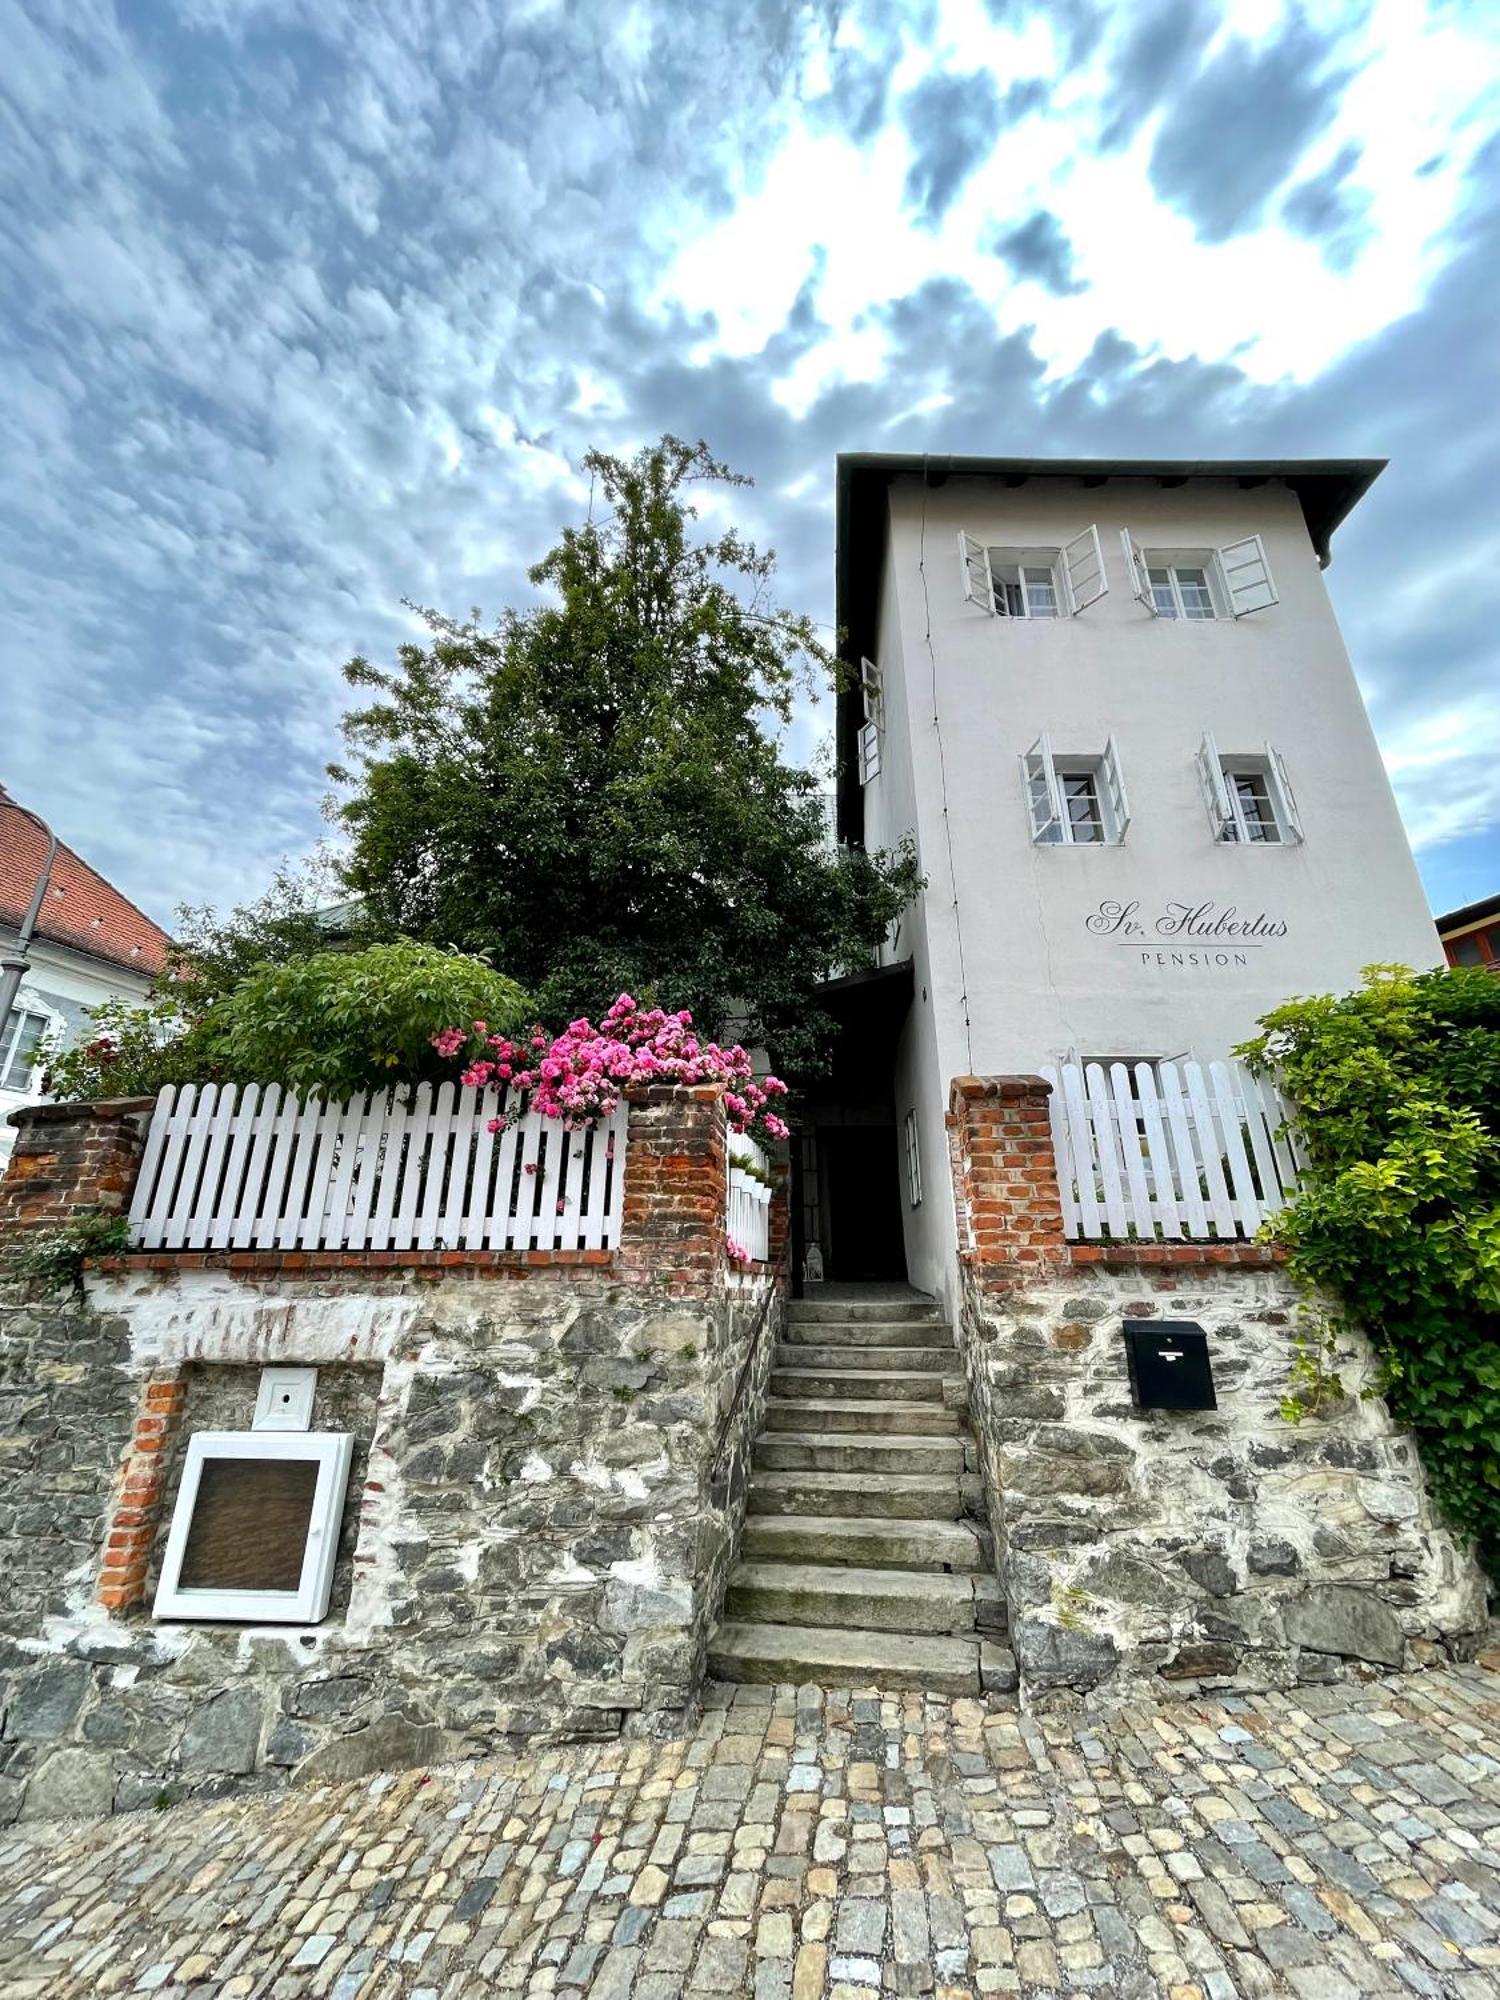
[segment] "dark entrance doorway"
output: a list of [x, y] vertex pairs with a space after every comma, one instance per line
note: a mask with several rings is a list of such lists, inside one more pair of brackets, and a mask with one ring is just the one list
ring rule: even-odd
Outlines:
[[818, 1140], [828, 1217], [825, 1271], [829, 1281], [874, 1280], [905, 1280], [906, 1265], [899, 1194], [897, 1136], [894, 1126], [820, 1128]]

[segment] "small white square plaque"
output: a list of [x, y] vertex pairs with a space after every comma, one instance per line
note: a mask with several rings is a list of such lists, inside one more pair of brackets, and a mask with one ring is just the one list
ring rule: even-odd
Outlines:
[[256, 1431], [307, 1432], [312, 1424], [317, 1369], [310, 1367], [269, 1367], [262, 1370], [252, 1428]]

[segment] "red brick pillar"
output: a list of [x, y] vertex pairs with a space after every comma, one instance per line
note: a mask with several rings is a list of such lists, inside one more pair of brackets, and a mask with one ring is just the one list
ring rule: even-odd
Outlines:
[[108, 1520], [96, 1591], [97, 1602], [113, 1615], [123, 1613], [144, 1599], [151, 1550], [157, 1536], [168, 1449], [183, 1407], [186, 1384], [177, 1370], [152, 1375], [144, 1384], [130, 1442], [124, 1454], [114, 1504]]
[[130, 1098], [88, 1103], [48, 1104], [25, 1107], [10, 1118], [18, 1133], [0, 1188], [0, 1239], [22, 1230], [57, 1227], [87, 1211], [120, 1212], [129, 1206], [154, 1099]]
[[621, 1237], [615, 1268], [627, 1282], [660, 1285], [683, 1292], [711, 1292], [721, 1284], [728, 1268], [725, 1254], [728, 1186], [728, 1130], [721, 1084], [693, 1086], [650, 1086], [630, 1089]]
[[1067, 1251], [1048, 1108], [1051, 1086], [1040, 1076], [958, 1077], [952, 1083], [948, 1124], [961, 1256], [978, 1278], [998, 1281], [1040, 1274], [1041, 1267], [1066, 1261]]
[[768, 1221], [768, 1261], [771, 1271], [779, 1276], [785, 1275], [789, 1267], [791, 1208], [790, 1198], [791, 1174], [789, 1157], [782, 1157], [771, 1161], [775, 1184], [772, 1190]]

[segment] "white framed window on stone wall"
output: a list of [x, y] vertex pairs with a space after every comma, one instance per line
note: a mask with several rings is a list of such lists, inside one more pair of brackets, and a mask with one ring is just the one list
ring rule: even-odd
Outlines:
[[860, 664], [860, 685], [862, 716], [858, 739], [859, 780], [862, 786], [867, 785], [881, 772], [881, 746], [884, 722], [883, 691], [877, 666], [867, 658], [862, 658]]
[[1091, 525], [1059, 548], [992, 547], [961, 530], [958, 539], [963, 597], [988, 615], [1007, 618], [1052, 620], [1078, 615], [1108, 592], [1108, 582], [1097, 525]]
[[923, 1195], [919, 1132], [915, 1110], [907, 1110], [904, 1121], [904, 1143], [909, 1207], [915, 1208], [921, 1205]]
[[54, 1024], [50, 1016], [30, 1008], [18, 1008], [12, 1011], [0, 1034], [0, 1089], [17, 1092], [28, 1092], [39, 1085], [39, 1051]]
[[1240, 618], [1271, 607], [1279, 601], [1262, 540], [1258, 534], [1218, 547], [1181, 548], [1141, 547], [1127, 529], [1121, 529], [1122, 548], [1133, 595], [1154, 617], [1189, 622]]
[[1111, 735], [1102, 754], [1064, 755], [1053, 751], [1048, 737], [1042, 734], [1022, 758], [1022, 782], [1033, 843], [1038, 845], [1113, 846], [1123, 843], [1130, 818], [1126, 789], [1116, 741]]
[[1219, 842], [1261, 846], [1298, 844], [1303, 838], [1302, 825], [1282, 755], [1268, 740], [1259, 754], [1221, 754], [1212, 733], [1205, 733], [1197, 756], [1200, 783], [1214, 836]]
[[159, 1619], [202, 1619], [242, 1623], [317, 1623], [327, 1612], [352, 1449], [349, 1433], [198, 1432], [189, 1439], [152, 1614]]

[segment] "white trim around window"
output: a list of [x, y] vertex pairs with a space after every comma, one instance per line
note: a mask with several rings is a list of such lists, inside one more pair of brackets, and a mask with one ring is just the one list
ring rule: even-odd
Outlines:
[[[158, 1619], [201, 1619], [239, 1623], [316, 1623], [326, 1615], [338, 1545], [340, 1520], [352, 1455], [352, 1435], [345, 1433], [204, 1432], [190, 1437], [168, 1535], [152, 1616]], [[285, 1588], [244, 1587], [232, 1581], [212, 1581], [213, 1553], [195, 1557], [199, 1580], [182, 1582], [200, 1496], [217, 1469], [238, 1461], [256, 1464], [290, 1461], [308, 1466], [313, 1474], [306, 1500], [306, 1525], [300, 1570], [295, 1585]], [[235, 1541], [232, 1553], [240, 1556], [244, 1545]]]
[[1268, 740], [1259, 754], [1220, 753], [1212, 733], [1204, 733], [1197, 759], [1201, 787], [1216, 842], [1262, 847], [1298, 844], [1304, 838], [1300, 816], [1282, 755]]
[[51, 1010], [37, 1004], [23, 990], [6, 1023], [0, 1026], [0, 1090], [20, 1094], [29, 1094], [40, 1088], [39, 1051], [48, 1037], [59, 1030], [60, 1020]]
[[1258, 534], [1216, 547], [1186, 548], [1142, 548], [1127, 529], [1121, 529], [1122, 550], [1134, 597], [1153, 615], [1170, 621], [1201, 622], [1219, 618], [1238, 619], [1278, 604], [1279, 598], [1263, 542]]
[[1077, 615], [1106, 595], [1109, 587], [1098, 527], [1092, 524], [1057, 548], [988, 546], [961, 530], [958, 536], [963, 598], [992, 616], [1013, 619], [1052, 621]]

